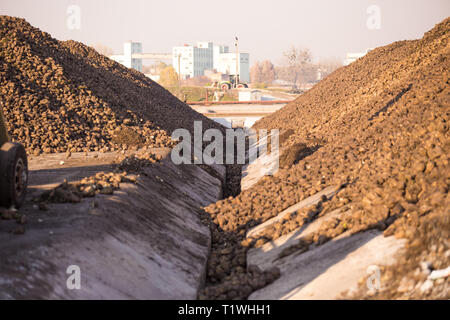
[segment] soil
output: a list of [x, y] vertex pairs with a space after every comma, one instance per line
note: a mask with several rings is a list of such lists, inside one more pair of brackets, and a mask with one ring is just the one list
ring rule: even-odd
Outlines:
[[[254, 266], [247, 266], [246, 256], [249, 249], [281, 236], [318, 217], [344, 206], [352, 212], [341, 219], [332, 219], [322, 226], [319, 231], [283, 252], [284, 256], [307, 250], [310, 244], [320, 245], [347, 231], [352, 234], [375, 228], [408, 241], [406, 252], [396, 267], [386, 268], [383, 274], [384, 289], [375, 293], [366, 292], [363, 285], [353, 298], [450, 298], [448, 276], [428, 283], [427, 272], [446, 268], [450, 263], [449, 225], [450, 143], [448, 126], [450, 109], [449, 65], [450, 51], [449, 41], [450, 19], [446, 19], [418, 40], [398, 42], [372, 50], [367, 55], [348, 66], [338, 69], [310, 90], [280, 110], [256, 123], [254, 129], [278, 129], [282, 132], [281, 147], [286, 150], [280, 170], [273, 176], [266, 176], [250, 189], [240, 192], [240, 166], [228, 166], [223, 200], [204, 208], [203, 219], [211, 228], [212, 240], [206, 283], [199, 295], [199, 299], [245, 299], [254, 291], [265, 286], [279, 277], [280, 273], [275, 269], [263, 272]], [[31, 26], [23, 19], [0, 16], [0, 97], [12, 139], [23, 143], [30, 154], [64, 152], [99, 151], [103, 152], [143, 147], [170, 147], [174, 145], [169, 135], [177, 128], [186, 128], [192, 132], [194, 120], [203, 121], [203, 130], [223, 127], [197, 113], [141, 73], [127, 68], [99, 54], [93, 49], [75, 41], [59, 41]], [[119, 172], [91, 177], [74, 184], [65, 182], [44, 195], [39, 207], [45, 211], [47, 201], [77, 202], [80, 196], [91, 196], [105, 189], [109, 193], [125, 175]], [[249, 229], [275, 216], [283, 210], [329, 186], [342, 186], [341, 190], [330, 200], [323, 199], [318, 205], [300, 210], [255, 239], [247, 239], [245, 235]], [[133, 171], [159, 160], [151, 156], [134, 155], [117, 161], [120, 170]], [[15, 219], [19, 224], [16, 233], [23, 233], [22, 216], [15, 211], [1, 210], [2, 219]]]
[[0, 15], [0, 98], [12, 140], [23, 143], [29, 154], [64, 152], [100, 151], [104, 152], [145, 146], [152, 147], [172, 147], [174, 143], [169, 136], [176, 128], [184, 128], [193, 131], [193, 120], [203, 121], [203, 130], [210, 128], [224, 129], [221, 126], [194, 111], [159, 85], [136, 70], [128, 68], [98, 53], [94, 49], [76, 41], [58, 41], [45, 32], [33, 27], [23, 19]]
[[[249, 284], [237, 275], [250, 275], [246, 267], [246, 252], [250, 246], [257, 246], [281, 236], [322, 215], [345, 206], [352, 211], [341, 220], [333, 219], [325, 224], [309, 239], [302, 239], [300, 243], [282, 254], [286, 255], [303, 250], [311, 243], [319, 245], [346, 232], [352, 234], [374, 228], [384, 230], [384, 234], [407, 239], [410, 248], [403, 261], [404, 267], [384, 275], [385, 287], [379, 298], [450, 298], [449, 277], [433, 283], [430, 290], [415, 290], [423, 280], [411, 275], [424, 259], [435, 268], [446, 268], [450, 263], [450, 250], [448, 240], [448, 222], [450, 199], [448, 194], [450, 179], [449, 157], [450, 153], [449, 124], [450, 87], [449, 83], [450, 47], [448, 43], [450, 32], [450, 19], [447, 18], [418, 40], [397, 42], [370, 51], [366, 56], [347, 66], [337, 70], [304, 94], [275, 113], [260, 120], [254, 125], [255, 129], [269, 129], [289, 130], [280, 147], [293, 149], [282, 169], [273, 176], [266, 176], [254, 186], [235, 197], [230, 197], [204, 208], [212, 220], [213, 241], [206, 288], [200, 297], [206, 299], [229, 298], [246, 298]], [[258, 239], [246, 239], [245, 234], [250, 228], [275, 216], [283, 210], [328, 186], [342, 186], [341, 191], [329, 201], [323, 201], [317, 206], [306, 208], [284, 220]], [[412, 284], [407, 287], [415, 292], [399, 290], [400, 281]], [[300, 152], [305, 145], [311, 151], [304, 156]]]

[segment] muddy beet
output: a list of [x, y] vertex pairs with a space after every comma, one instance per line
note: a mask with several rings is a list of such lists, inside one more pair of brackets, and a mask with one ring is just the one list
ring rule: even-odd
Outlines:
[[[450, 201], [448, 194], [450, 178], [449, 157], [450, 153], [449, 122], [450, 89], [449, 82], [450, 48], [448, 44], [450, 32], [450, 19], [446, 19], [418, 40], [397, 42], [374, 50], [350, 65], [337, 70], [310, 90], [280, 110], [255, 123], [255, 129], [278, 129], [284, 133], [281, 146], [290, 152], [286, 154], [283, 166], [276, 175], [262, 178], [258, 184], [234, 197], [227, 198], [205, 208], [211, 220], [213, 235], [213, 250], [209, 263], [207, 285], [201, 296], [205, 298], [246, 297], [249, 290], [244, 278], [251, 274], [246, 268], [245, 254], [249, 247], [257, 246], [281, 236], [318, 217], [338, 208], [349, 209], [347, 214], [323, 224], [318, 232], [283, 252], [283, 257], [295, 252], [308, 250], [310, 244], [320, 245], [345, 232], [354, 233], [374, 228], [384, 230], [384, 234], [408, 239], [408, 246], [416, 245], [415, 249], [410, 249], [405, 259], [410, 262], [397, 272], [389, 272], [384, 280], [389, 286], [380, 296], [386, 298], [449, 298], [449, 277], [424, 285], [424, 278], [413, 276], [422, 258], [439, 268], [446, 268], [450, 262], [448, 235], [448, 220]], [[248, 229], [273, 217], [284, 209], [329, 186], [343, 186], [340, 192], [330, 200], [300, 211], [278, 224], [256, 239], [244, 239]], [[405, 287], [417, 288], [422, 284], [424, 289], [413, 294], [407, 290], [399, 292], [401, 278]], [[435, 245], [424, 245], [434, 239]], [[236, 271], [244, 274], [237, 278]]]
[[62, 152], [111, 151], [143, 146], [154, 147], [169, 147], [173, 146], [170, 136], [174, 129], [183, 128], [193, 131], [193, 121], [200, 120], [203, 124], [203, 129], [222, 127], [198, 113], [180, 101], [159, 85], [135, 70], [127, 68], [98, 53], [93, 49], [76, 41], [59, 41], [29, 24], [23, 19], [4, 16], [0, 17], [0, 96], [8, 126], [12, 139], [23, 143], [30, 154]]

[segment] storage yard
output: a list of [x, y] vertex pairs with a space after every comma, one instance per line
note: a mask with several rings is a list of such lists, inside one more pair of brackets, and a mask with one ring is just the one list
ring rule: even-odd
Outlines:
[[[340, 68], [293, 101], [256, 122], [253, 129], [280, 129], [280, 169], [272, 176], [263, 176], [251, 165], [225, 164], [173, 164], [169, 152], [178, 143], [170, 138], [174, 130], [182, 127], [193, 133], [195, 121], [201, 121], [203, 131], [213, 128], [225, 133], [225, 127], [202, 115], [138, 71], [127, 68], [79, 42], [57, 40], [22, 19], [0, 16], [0, 99], [11, 139], [24, 145], [28, 155], [29, 182], [25, 204], [19, 209], [0, 208], [0, 298], [183, 299], [450, 299], [450, 231], [449, 165], [450, 65], [450, 18], [444, 20], [418, 40], [402, 41], [376, 48], [350, 65]], [[71, 265], [79, 265], [83, 275], [82, 290], [66, 290], [66, 268]], [[381, 269], [381, 288], [373, 290], [367, 286], [367, 269], [374, 265]]]

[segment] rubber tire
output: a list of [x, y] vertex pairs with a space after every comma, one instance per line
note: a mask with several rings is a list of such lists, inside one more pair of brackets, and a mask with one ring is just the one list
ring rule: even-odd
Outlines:
[[[28, 165], [26, 151], [21, 143], [7, 142], [2, 145], [0, 149], [0, 205], [7, 208], [14, 207], [18, 208], [23, 204], [25, 199], [28, 179]], [[16, 177], [16, 168], [22, 164], [22, 174], [19, 174], [20, 177]], [[19, 191], [15, 186], [19, 184], [20, 186]]]
[[228, 84], [222, 84], [220, 87], [221, 90], [224, 91], [228, 91], [230, 89], [230, 85]]

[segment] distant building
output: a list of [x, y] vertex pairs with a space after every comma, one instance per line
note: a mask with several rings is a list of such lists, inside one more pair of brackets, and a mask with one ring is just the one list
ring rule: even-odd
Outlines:
[[205, 70], [213, 68], [213, 44], [210, 42], [198, 42], [196, 46], [191, 46], [187, 45], [175, 47], [173, 47], [172, 52], [173, 67], [178, 74], [178, 71], [183, 79], [204, 75]]
[[214, 45], [213, 48], [213, 55], [214, 53], [213, 60], [213, 68], [216, 70], [218, 70], [220, 66], [219, 63], [219, 58], [221, 54], [225, 53], [229, 53], [229, 48], [228, 46], [220, 45]]
[[120, 63], [129, 68], [133, 68], [141, 72], [142, 72], [142, 59], [133, 57], [134, 54], [142, 54], [142, 45], [140, 42], [136, 42], [128, 41], [123, 44], [123, 55], [111, 55], [110, 58]]
[[159, 82], [160, 79], [160, 75], [159, 74], [155, 75], [157, 74], [145, 74], [145, 76], [146, 76], [152, 80], [156, 82]]
[[[223, 53], [219, 55], [217, 71], [226, 74], [236, 75], [236, 53]], [[250, 81], [249, 53], [239, 53], [239, 61], [238, 68], [240, 79], [240, 81], [249, 83]]]
[[[198, 42], [196, 46], [188, 45], [173, 47], [172, 53], [173, 65], [175, 71], [180, 73], [183, 79], [204, 75], [213, 74], [207, 70], [214, 69], [219, 73], [236, 75], [236, 53], [231, 53], [228, 46], [219, 45], [215, 45], [211, 42]], [[250, 81], [249, 53], [239, 53], [239, 63], [238, 67], [241, 81], [246, 82]]]
[[[162, 60], [171, 59], [172, 65], [177, 73], [180, 73], [181, 77], [185, 79], [216, 73], [225, 75], [224, 78], [228, 75], [236, 75], [236, 53], [229, 52], [229, 46], [219, 45], [215, 45], [211, 42], [198, 42], [195, 46], [188, 45], [173, 47], [172, 53], [143, 53], [141, 42], [136, 42], [128, 41], [123, 44], [123, 55], [111, 55], [110, 58], [120, 63], [129, 68], [133, 68], [142, 72], [142, 59]], [[250, 82], [249, 53], [239, 53], [238, 69], [241, 82]]]
[[364, 56], [370, 51], [373, 49], [371, 47], [364, 52], [358, 53], [347, 53], [346, 58], [344, 61], [344, 66], [348, 65], [351, 63]]
[[260, 90], [250, 89], [241, 89], [242, 90], [239, 90], [238, 98], [239, 96], [239, 101], [261, 101], [262, 99], [262, 94]]

